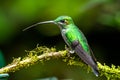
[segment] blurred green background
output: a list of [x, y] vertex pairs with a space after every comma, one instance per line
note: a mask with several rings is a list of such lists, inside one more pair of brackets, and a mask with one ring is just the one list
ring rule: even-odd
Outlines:
[[[98, 61], [102, 63], [106, 63], [108, 65], [112, 64], [119, 65], [120, 65], [120, 53], [119, 47], [120, 41], [120, 0], [1, 0], [0, 3], [0, 50], [2, 51], [5, 58], [7, 64], [11, 62], [13, 59], [13, 57], [17, 57], [21, 56], [23, 57], [26, 55], [25, 50], [31, 50], [35, 48], [38, 43], [41, 46], [53, 47], [56, 46], [57, 50], [61, 50], [64, 49], [65, 43], [62, 38], [59, 29], [56, 25], [50, 24], [39, 25], [24, 32], [22, 30], [27, 27], [35, 23], [42, 21], [52, 20], [62, 15], [67, 15], [72, 17], [76, 25], [82, 30], [86, 37]], [[59, 80], [63, 79], [82, 80], [106, 80], [106, 79], [103, 75], [103, 77], [96, 78], [93, 73], [87, 74], [86, 70], [81, 68], [78, 66], [68, 66], [66, 63], [62, 62], [59, 58], [58, 60], [54, 60], [48, 61], [43, 64], [39, 63], [26, 69], [22, 69], [19, 71], [10, 74], [9, 80], [33, 80], [56, 76]], [[3, 63], [1, 62], [0, 62], [1, 65]]]

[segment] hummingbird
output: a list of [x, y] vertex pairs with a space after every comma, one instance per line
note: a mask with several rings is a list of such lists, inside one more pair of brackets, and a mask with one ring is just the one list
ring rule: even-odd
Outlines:
[[58, 26], [60, 29], [61, 34], [65, 42], [68, 46], [70, 50], [69, 52], [72, 53], [76, 53], [83, 61], [84, 62], [92, 68], [94, 74], [97, 76], [99, 75], [98, 69], [97, 62], [94, 55], [93, 54], [92, 50], [91, 50], [90, 46], [89, 46], [86, 38], [82, 32], [74, 23], [71, 17], [69, 16], [60, 16], [54, 20], [49, 21], [39, 22], [35, 24], [32, 24], [34, 25], [28, 27], [23, 30], [24, 31], [35, 26], [40, 25], [38, 24], [43, 24], [52, 23], [58, 25]]

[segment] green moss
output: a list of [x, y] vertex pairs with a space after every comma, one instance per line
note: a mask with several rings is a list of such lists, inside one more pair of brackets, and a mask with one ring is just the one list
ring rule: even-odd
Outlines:
[[[80, 59], [77, 55], [76, 57], [76, 54], [72, 55], [69, 54], [67, 50], [62, 50], [57, 52], [55, 48], [56, 47], [48, 48], [44, 46], [39, 47], [37, 46], [36, 48], [30, 51], [26, 51], [27, 55], [28, 54], [27, 56], [23, 58], [19, 57], [20, 58], [14, 58], [12, 63], [7, 66], [2, 68], [1, 70], [0, 68], [0, 73], [5, 73], [14, 72], [21, 69], [22, 68], [26, 68], [32, 65], [33, 65], [38, 62], [44, 63], [46, 61], [51, 59], [52, 58], [62, 58], [63, 61], [66, 62], [67, 65], [71, 66], [71, 65], [83, 67], [81, 68], [86, 69], [87, 73], [88, 72], [92, 71], [91, 68], [82, 61]], [[97, 62], [99, 70], [100, 76], [104, 76], [108, 79], [106, 80], [116, 80], [120, 79], [120, 66], [117, 66], [116, 68], [116, 66], [112, 64], [111, 67], [107, 66], [106, 64], [102, 65], [101, 63]]]
[[107, 79], [108, 80], [116, 80], [120, 79], [120, 70], [119, 65], [117, 68], [116, 66], [112, 64], [111, 67], [107, 66], [106, 64], [102, 65], [102, 64], [98, 62], [98, 65], [99, 71], [101, 75], [101, 76], [105, 76]]

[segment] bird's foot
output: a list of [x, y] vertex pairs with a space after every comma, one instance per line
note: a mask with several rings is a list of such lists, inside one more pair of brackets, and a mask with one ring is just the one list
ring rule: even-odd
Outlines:
[[68, 52], [71, 54], [74, 54], [76, 52], [70, 48], [69, 49], [66, 45], [65, 48], [67, 51]]
[[68, 53], [68, 57], [70, 57], [70, 54], [74, 54], [75, 51], [71, 49], [66, 46], [65, 47], [65, 48]]
[[73, 50], [69, 50], [70, 55], [71, 54], [74, 54], [76, 52]]

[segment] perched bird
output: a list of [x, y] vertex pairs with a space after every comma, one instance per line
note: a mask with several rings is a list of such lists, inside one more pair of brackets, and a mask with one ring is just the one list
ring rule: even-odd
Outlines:
[[23, 31], [24, 31], [39, 24], [53, 23], [59, 26], [62, 36], [64, 40], [69, 47], [70, 49], [70, 53], [74, 53], [74, 52], [87, 64], [91, 67], [95, 75], [98, 76], [99, 74], [97, 65], [96, 60], [91, 49], [90, 48], [86, 39], [84, 35], [74, 23], [71, 17], [67, 16], [61, 16], [55, 19], [55, 20], [40, 22], [33, 25], [24, 29]]

